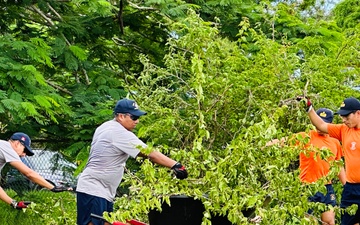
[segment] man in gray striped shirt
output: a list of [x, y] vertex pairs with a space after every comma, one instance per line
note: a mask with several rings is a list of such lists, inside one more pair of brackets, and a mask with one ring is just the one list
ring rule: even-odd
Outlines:
[[91, 218], [91, 213], [101, 215], [105, 212], [113, 212], [113, 201], [116, 194], [116, 190], [122, 179], [126, 162], [129, 157], [135, 158], [138, 156], [148, 158], [155, 163], [172, 169], [178, 179], [183, 179], [187, 178], [187, 172], [184, 166], [156, 150], [147, 155], [142, 153], [138, 147], [144, 148], [148, 147], [131, 131], [136, 127], [140, 117], [147, 113], [140, 110], [135, 101], [128, 99], [123, 99], [118, 101], [114, 109], [114, 119], [103, 123], [95, 131], [91, 145], [89, 158], [86, 167], [79, 177], [77, 187], [77, 225], [103, 225], [108, 223], [95, 218]]

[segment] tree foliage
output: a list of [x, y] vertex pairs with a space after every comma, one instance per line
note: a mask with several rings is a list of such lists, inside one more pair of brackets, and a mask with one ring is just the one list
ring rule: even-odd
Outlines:
[[[80, 164], [79, 171], [86, 162], [91, 137], [97, 125], [112, 117], [112, 108], [117, 100], [125, 96], [133, 97], [148, 114], [142, 118], [135, 133], [151, 146], [147, 150], [157, 149], [186, 165], [191, 177], [183, 182], [171, 178], [167, 169], [154, 166], [147, 160], [132, 165], [140, 168], [135, 172], [130, 168], [122, 185], [129, 187], [129, 193], [117, 199], [115, 213], [111, 219], [145, 218], [150, 209], [159, 208], [162, 201], [168, 202], [171, 195], [183, 194], [200, 199], [205, 204], [204, 224], [208, 224], [210, 216], [216, 214], [224, 215], [235, 224], [246, 224], [247, 219], [243, 215], [244, 210], [254, 208], [263, 218], [264, 224], [312, 224], [303, 215], [311, 206], [318, 214], [324, 207], [320, 205], [308, 204], [307, 198], [317, 190], [322, 190], [320, 181], [314, 185], [302, 185], [297, 178], [298, 172], [292, 165], [300, 151], [287, 146], [264, 148], [266, 141], [310, 129], [309, 120], [293, 97], [302, 94], [311, 97], [316, 108], [325, 106], [336, 111], [343, 98], [350, 96], [359, 97], [359, 26], [354, 25], [355, 12], [344, 19], [343, 14], [352, 0], [345, 1], [334, 10], [335, 20], [315, 16], [305, 11], [311, 9], [316, 1], [303, 1], [303, 6], [294, 1], [164, 1], [99, 1], [91, 0], [55, 1], [9, 1], [0, 3], [3, 12], [0, 16], [0, 106], [2, 138], [10, 137], [10, 133], [20, 130], [28, 133], [40, 146], [62, 151]], [[270, 195], [272, 200], [269, 206], [264, 206], [263, 202]]]
[[[155, 207], [159, 207], [162, 201], [168, 202], [171, 194], [184, 194], [202, 200], [207, 211], [204, 215], [218, 214], [227, 216], [229, 220], [235, 224], [245, 224], [247, 220], [243, 216], [243, 210], [254, 207], [264, 219], [263, 224], [311, 224], [314, 222], [302, 216], [311, 207], [318, 212], [324, 210], [323, 206], [308, 203], [307, 198], [318, 190], [322, 190], [321, 180], [315, 185], [302, 185], [297, 178], [298, 170], [289, 170], [300, 152], [290, 147], [278, 147], [264, 148], [266, 142], [272, 139], [286, 136], [294, 132], [310, 129], [306, 115], [296, 102], [295, 96], [304, 94], [312, 98], [316, 106], [327, 107], [336, 110], [344, 97], [357, 94], [345, 80], [351, 77], [346, 71], [350, 66], [352, 73], [359, 69], [352, 61], [359, 36], [355, 34], [351, 39], [356, 41], [351, 44], [340, 34], [326, 45], [317, 39], [324, 38], [323, 34], [316, 34], [293, 44], [284, 39], [283, 44], [267, 38], [261, 31], [250, 27], [247, 19], [242, 22], [238, 42], [232, 42], [221, 36], [217, 27], [199, 18], [193, 11], [183, 21], [173, 24], [172, 29], [178, 36], [168, 39], [168, 51], [164, 58], [164, 68], [150, 63], [145, 56], [141, 58], [145, 68], [137, 80], [130, 86], [142, 103], [146, 102], [143, 107], [151, 114], [143, 118], [143, 124], [138, 134], [159, 149], [187, 165], [190, 172], [190, 179], [179, 181], [172, 180], [164, 169], [156, 168], [145, 162], [136, 174], [128, 174], [125, 183], [131, 186], [131, 193], [119, 199], [117, 204], [121, 209], [114, 214], [116, 218], [137, 217]], [[257, 50], [256, 54], [251, 54], [242, 46], [246, 45], [245, 37], [250, 36]], [[300, 60], [296, 53], [300, 49], [305, 49], [305, 60]], [[262, 205], [269, 194], [273, 200], [269, 208]], [[205, 216], [202, 224], [208, 224], [209, 217]], [[301, 74], [297, 76], [294, 71], [298, 69]], [[124, 212], [123, 208], [131, 209]], [[330, 176], [335, 177], [335, 172]], [[334, 171], [338, 171], [336, 165]]]
[[343, 1], [337, 5], [333, 12], [336, 20], [339, 27], [348, 28], [353, 28], [359, 25], [360, 17], [360, 4], [358, 1], [350, 0], [345, 0], [347, 1]]

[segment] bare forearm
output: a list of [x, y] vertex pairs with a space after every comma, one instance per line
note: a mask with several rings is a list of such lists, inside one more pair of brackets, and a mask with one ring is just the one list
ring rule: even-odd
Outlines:
[[10, 204], [12, 200], [0, 186], [0, 199], [5, 202], [9, 204]]
[[310, 119], [313, 125], [319, 130], [323, 132], [328, 133], [328, 127], [327, 129], [328, 124], [321, 119], [316, 113], [314, 109], [312, 107], [308, 113]]
[[18, 161], [13, 161], [9, 163], [18, 170], [25, 176], [30, 180], [37, 184], [50, 190], [55, 187], [53, 185], [45, 180], [45, 179], [36, 172], [32, 170], [23, 163], [24, 162]]
[[153, 162], [160, 165], [170, 168], [176, 164], [176, 161], [166, 156], [160, 152], [156, 151], [152, 151], [148, 156], [149, 159]]
[[55, 187], [50, 183], [45, 180], [45, 179], [35, 172], [33, 172], [31, 173], [26, 175], [27, 177], [28, 178], [33, 182], [37, 184], [50, 190]]
[[284, 146], [286, 141], [287, 141], [287, 139], [283, 137], [284, 138], [279, 139], [281, 140], [277, 139], [274, 139], [266, 143], [265, 147], [267, 147], [277, 144], [281, 146]]
[[344, 167], [341, 167], [340, 172], [338, 176], [340, 181], [343, 185], [346, 183], [346, 176]]

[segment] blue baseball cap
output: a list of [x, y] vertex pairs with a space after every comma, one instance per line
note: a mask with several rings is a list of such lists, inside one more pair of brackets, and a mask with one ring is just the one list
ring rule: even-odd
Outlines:
[[134, 100], [130, 100], [130, 99], [125, 98], [120, 100], [116, 103], [114, 110], [114, 113], [128, 113], [132, 115], [140, 117], [141, 116], [146, 114], [146, 112], [140, 110], [137, 104]]
[[26, 155], [31, 156], [35, 155], [34, 154], [34, 153], [30, 147], [31, 143], [31, 139], [30, 138], [27, 134], [20, 132], [16, 132], [9, 138], [12, 140], [17, 140], [24, 145], [25, 149], [25, 151]]
[[322, 120], [328, 123], [332, 123], [334, 115], [332, 110], [325, 108], [321, 108], [316, 111], [316, 112]]
[[360, 104], [359, 100], [353, 97], [349, 97], [351, 98], [347, 98], [341, 103], [340, 110], [339, 110], [334, 114], [339, 114], [341, 116], [346, 116], [355, 111], [360, 110]]

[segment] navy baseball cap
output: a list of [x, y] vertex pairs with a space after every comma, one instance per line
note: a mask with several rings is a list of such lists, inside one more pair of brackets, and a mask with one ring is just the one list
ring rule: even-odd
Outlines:
[[146, 114], [146, 112], [140, 110], [137, 104], [134, 100], [130, 100], [130, 99], [125, 98], [120, 100], [116, 103], [116, 105], [114, 109], [114, 113], [128, 113], [132, 115], [140, 117], [141, 116]]
[[321, 108], [316, 111], [317, 115], [319, 115], [319, 118], [320, 116], [322, 120], [328, 123], [332, 123], [334, 115], [332, 110], [325, 108]]
[[31, 156], [35, 155], [34, 154], [34, 153], [30, 147], [31, 143], [31, 139], [30, 138], [27, 134], [20, 132], [16, 132], [9, 138], [12, 140], [17, 140], [21, 142], [25, 147], [25, 151], [26, 155]]
[[353, 97], [349, 97], [351, 98], [347, 98], [341, 103], [340, 110], [339, 110], [334, 114], [339, 114], [341, 116], [346, 116], [355, 111], [360, 110], [360, 104], [359, 100]]

